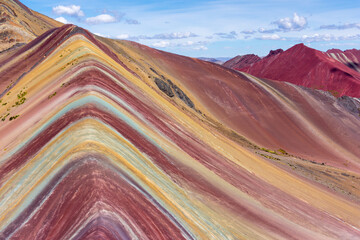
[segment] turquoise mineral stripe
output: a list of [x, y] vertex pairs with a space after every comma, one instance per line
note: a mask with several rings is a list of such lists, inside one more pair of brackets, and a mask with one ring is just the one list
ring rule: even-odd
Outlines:
[[[28, 140], [23, 141], [15, 147], [15, 148], [8, 152], [0, 158], [0, 163], [6, 159], [13, 155], [23, 147], [27, 145], [43, 131], [48, 127], [54, 122], [71, 110], [85, 105], [89, 103], [94, 103], [106, 108], [108, 110], [113, 114], [117, 116], [135, 129], [143, 136], [148, 140], [159, 148], [162, 149], [160, 145], [159, 145], [149, 136], [143, 134], [144, 130], [141, 126], [135, 123], [128, 117], [124, 114], [118, 111], [117, 109], [107, 102], [96, 96], [90, 95], [77, 100], [68, 104], [62, 109], [52, 118], [48, 122], [44, 123], [41, 127], [36, 130]], [[127, 103], [119, 98], [115, 95], [107, 93], [99, 88], [92, 86], [92, 90], [97, 90], [104, 93], [104, 95], [107, 94], [120, 103], [128, 109], [143, 121], [147, 125], [151, 125], [145, 118], [141, 116], [141, 114], [134, 112], [136, 111], [131, 111], [133, 109]]]

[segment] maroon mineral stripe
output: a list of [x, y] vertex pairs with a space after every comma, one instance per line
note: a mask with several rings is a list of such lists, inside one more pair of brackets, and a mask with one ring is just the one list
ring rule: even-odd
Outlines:
[[80, 240], [85, 239], [87, 240], [92, 239], [96, 240], [101, 239], [112, 240], [116, 240], [120, 239], [125, 240], [129, 240], [133, 239], [131, 238], [123, 227], [121, 223], [116, 222], [113, 220], [109, 218], [104, 217], [100, 217], [98, 218], [93, 220], [80, 231], [80, 233], [73, 239], [78, 239]]
[[[178, 226], [174, 225], [159, 206], [152, 203], [153, 199], [150, 199], [137, 190], [132, 184], [128, 184], [130, 180], [118, 169], [114, 169], [103, 157], [87, 155], [81, 159], [74, 159], [72, 163], [68, 164], [47, 186], [45, 190], [34, 200], [31, 206], [24, 212], [20, 218], [3, 232], [3, 236], [6, 237], [13, 233], [11, 239], [17, 239], [22, 236], [29, 236], [30, 239], [60, 239], [65, 236], [74, 234], [78, 229], [74, 229], [73, 227], [86, 221], [89, 213], [95, 214], [95, 221], [92, 225], [93, 228], [100, 227], [110, 230], [114, 230], [115, 235], [128, 235], [124, 229], [119, 229], [117, 219], [102, 213], [101, 210], [106, 210], [114, 214], [125, 216], [142, 231], [145, 235], [155, 239], [163, 239], [163, 235], [170, 239], [182, 239], [184, 238]], [[103, 219], [107, 217], [107, 221], [96, 221], [96, 219]], [[28, 220], [30, 214], [35, 214]], [[26, 225], [20, 225], [25, 222], [26, 220]], [[44, 199], [46, 201], [41, 204]]]

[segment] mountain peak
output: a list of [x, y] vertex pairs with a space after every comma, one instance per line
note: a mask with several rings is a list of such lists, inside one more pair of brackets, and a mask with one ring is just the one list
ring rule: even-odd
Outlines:
[[15, 0], [1, 0], [6, 3], [7, 2], [12, 2], [16, 4], [20, 7], [24, 9], [24, 10], [30, 14], [32, 14], [32, 10], [30, 9], [25, 5], [20, 2], [21, 1]]
[[19, 1], [15, 0], [0, 0], [0, 21], [2, 26], [0, 34], [0, 52], [7, 50], [15, 46], [20, 46], [29, 42], [42, 34], [47, 31], [53, 28], [61, 26], [62, 24], [56, 21], [41, 14], [31, 10]]
[[254, 54], [247, 54], [241, 56], [239, 55], [227, 61], [223, 64], [223, 66], [236, 69], [245, 67], [250, 65], [262, 59], [258, 56]]
[[288, 51], [294, 51], [292, 50], [299, 51], [319, 51], [308, 46], [303, 43], [299, 43], [297, 44], [296, 44], [287, 50]]
[[275, 50], [270, 50], [269, 54], [264, 58], [266, 58], [279, 54], [283, 52], [285, 50], [281, 49], [277, 49]]

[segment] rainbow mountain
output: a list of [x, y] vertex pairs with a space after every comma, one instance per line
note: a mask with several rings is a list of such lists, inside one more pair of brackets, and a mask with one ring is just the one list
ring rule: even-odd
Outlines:
[[360, 161], [358, 99], [349, 97], [336, 98], [327, 92], [305, 88], [289, 83], [261, 79], [211, 63], [161, 51], [133, 42], [102, 38], [74, 25], [64, 25], [47, 31], [24, 46], [12, 48], [0, 55], [0, 239], [355, 239], [360, 237]]

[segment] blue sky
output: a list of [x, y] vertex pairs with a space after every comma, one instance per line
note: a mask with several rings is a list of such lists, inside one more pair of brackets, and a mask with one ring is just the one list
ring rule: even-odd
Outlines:
[[154, 1], [134, 0], [130, 1], [108, 0], [62, 0], [58, 1], [36, 0], [21, 0], [24, 4], [34, 10], [61, 21], [72, 23], [87, 29], [96, 34], [108, 37], [131, 40], [163, 50], [193, 57], [230, 57], [250, 53], [254, 53], [264, 57], [271, 49], [283, 48], [287, 49], [293, 45], [301, 42], [309, 46], [323, 51], [332, 48], [348, 49], [353, 48], [360, 48], [360, 0], [340, 0], [336, 1], [328, 0], [220, 0], [202, 0], [192, 1], [188, 0]]

